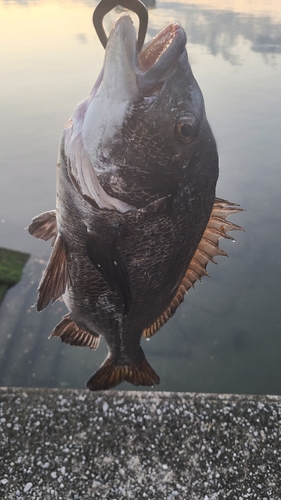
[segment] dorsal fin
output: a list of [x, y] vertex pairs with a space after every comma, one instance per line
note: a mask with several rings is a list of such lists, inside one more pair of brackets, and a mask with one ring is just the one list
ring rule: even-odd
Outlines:
[[158, 319], [150, 326], [142, 331], [142, 335], [146, 338], [153, 336], [175, 313], [179, 305], [183, 302], [185, 293], [193, 286], [196, 281], [201, 279], [204, 275], [209, 276], [206, 267], [209, 262], [216, 263], [212, 257], [219, 255], [228, 256], [219, 246], [219, 238], [225, 238], [233, 240], [233, 238], [227, 235], [227, 232], [234, 230], [244, 230], [241, 227], [226, 220], [229, 215], [243, 211], [238, 205], [221, 199], [215, 199], [209, 221], [198, 246], [191, 261], [183, 279], [172, 301], [168, 307]]
[[68, 270], [66, 255], [62, 237], [59, 233], [56, 238], [53, 250], [50, 258], [39, 285], [38, 291], [37, 308], [38, 311], [42, 311], [47, 306], [50, 301], [54, 302], [65, 293], [66, 289], [70, 286], [70, 278]]
[[96, 334], [89, 333], [88, 331], [84, 330], [77, 325], [71, 318], [69, 314], [68, 314], [63, 317], [61, 322], [56, 326], [48, 338], [57, 337], [61, 338], [61, 341], [68, 344], [78, 346], [84, 346], [94, 350], [99, 346], [100, 339], [100, 335]]

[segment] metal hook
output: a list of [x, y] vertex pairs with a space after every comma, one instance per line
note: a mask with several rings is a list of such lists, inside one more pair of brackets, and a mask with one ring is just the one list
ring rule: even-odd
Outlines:
[[139, 28], [137, 44], [137, 49], [139, 53], [142, 48], [146, 34], [148, 22], [148, 12], [144, 4], [139, 0], [101, 0], [97, 6], [93, 14], [93, 23], [98, 36], [104, 48], [106, 48], [107, 43], [108, 39], [104, 30], [102, 22], [106, 14], [112, 10], [115, 6], [119, 5], [128, 9], [137, 14], [139, 18]]

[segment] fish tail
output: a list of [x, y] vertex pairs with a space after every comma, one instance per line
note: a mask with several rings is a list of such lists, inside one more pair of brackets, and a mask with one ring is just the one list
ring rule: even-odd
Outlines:
[[142, 357], [141, 362], [133, 362], [130, 364], [118, 364], [118, 361], [116, 362], [109, 356], [104, 362], [95, 374], [91, 377], [87, 383], [87, 388], [92, 391], [106, 390], [116, 386], [122, 382], [127, 381], [137, 386], [153, 386], [159, 384], [160, 379], [159, 378], [147, 361], [142, 350], [141, 349]]

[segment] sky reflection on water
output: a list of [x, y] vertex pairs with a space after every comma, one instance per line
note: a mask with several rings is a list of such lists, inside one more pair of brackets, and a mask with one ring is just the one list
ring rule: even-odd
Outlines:
[[[205, 279], [190, 292], [174, 318], [144, 347], [149, 359], [161, 378], [160, 390], [281, 393], [281, 324], [280, 301], [281, 264], [280, 197], [281, 176], [280, 153], [281, 106], [280, 97], [281, 65], [281, 6], [280, 1], [254, 2], [238, 0], [206, 0], [189, 3], [177, 1], [157, 2], [150, 12], [148, 38], [171, 21], [179, 21], [187, 31], [187, 48], [192, 68], [204, 95], [208, 118], [217, 141], [220, 158], [220, 176], [217, 189], [218, 196], [238, 203], [248, 211], [231, 219], [247, 229], [246, 233], [236, 235], [237, 243], [223, 242], [222, 246], [229, 254], [229, 259], [218, 258], [218, 265], [210, 268], [211, 279]], [[35, 258], [46, 259], [50, 251], [49, 245], [33, 238], [23, 229], [36, 214], [55, 207], [55, 168], [58, 144], [62, 128], [77, 103], [88, 95], [101, 67], [104, 53], [93, 30], [91, 18], [95, 2], [9, 2], [0, 3], [1, 32], [0, 36], [1, 80], [1, 124], [0, 245], [28, 252]], [[28, 307], [35, 301], [36, 284], [43, 266], [32, 260], [27, 267], [23, 283], [10, 291], [0, 311], [0, 333], [2, 340], [0, 385], [30, 385], [83, 387], [85, 381], [104, 358], [105, 346], [96, 353], [64, 346], [54, 340], [47, 342], [47, 336], [64, 311], [60, 302], [39, 315]], [[111, 12], [105, 21], [107, 30], [117, 14]], [[78, 372], [71, 370], [74, 362]]]

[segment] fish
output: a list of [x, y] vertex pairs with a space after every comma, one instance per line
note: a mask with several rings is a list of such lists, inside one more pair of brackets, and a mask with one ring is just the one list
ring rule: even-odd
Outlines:
[[206, 267], [218, 255], [226, 255], [219, 245], [220, 238], [232, 238], [226, 233], [241, 228], [227, 220], [228, 216], [241, 211], [238, 205], [216, 197], [215, 193], [218, 176], [218, 155], [216, 143], [206, 116], [203, 95], [190, 67], [186, 46], [186, 34], [181, 25], [175, 22], [168, 24], [137, 53], [135, 28], [129, 14], [123, 14], [114, 23], [109, 34], [102, 70], [88, 98], [78, 104], [63, 130], [59, 148], [57, 167], [56, 209], [41, 214], [33, 219], [29, 227], [30, 234], [45, 241], [52, 239], [52, 252], [38, 288], [37, 310], [41, 311], [50, 303], [62, 297], [69, 312], [54, 329], [49, 337], [57, 337], [67, 344], [97, 349], [102, 335], [107, 343], [108, 355], [103, 363], [86, 384], [90, 391], [107, 390], [126, 380], [136, 386], [153, 386], [159, 383], [159, 377], [148, 362], [141, 346], [141, 339], [151, 337], [173, 316], [187, 292], [197, 280], [208, 274]]

